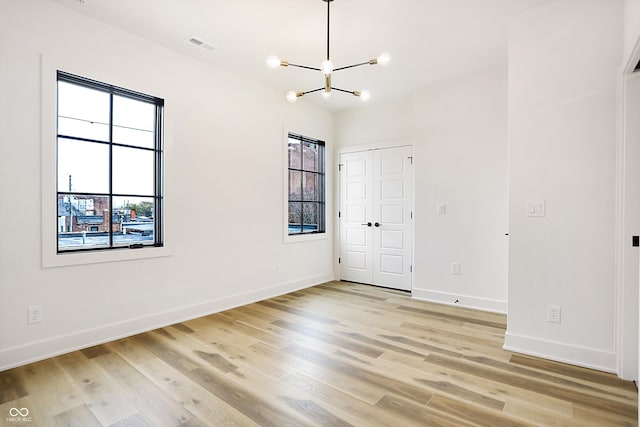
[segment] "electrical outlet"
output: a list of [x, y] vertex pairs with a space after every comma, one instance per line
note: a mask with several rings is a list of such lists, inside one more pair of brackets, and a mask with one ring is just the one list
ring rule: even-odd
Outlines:
[[561, 323], [561, 307], [557, 306], [548, 306], [547, 315], [547, 320], [548, 322], [557, 323]]
[[38, 323], [42, 322], [42, 308], [41, 304], [36, 306], [32, 306], [28, 307], [28, 324], [31, 324]]

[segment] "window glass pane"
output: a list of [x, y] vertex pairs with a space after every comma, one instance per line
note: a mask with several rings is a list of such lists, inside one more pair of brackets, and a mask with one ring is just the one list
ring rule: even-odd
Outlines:
[[303, 142], [303, 162], [302, 169], [308, 171], [319, 171], [319, 155], [318, 151], [319, 147], [318, 144], [313, 143], [309, 142]]
[[288, 215], [288, 233], [292, 234], [301, 232], [302, 214], [302, 203], [298, 202], [289, 202]]
[[109, 246], [109, 232], [110, 220], [109, 197], [100, 195], [58, 195], [58, 219], [57, 226], [59, 251], [83, 249], [92, 249]]
[[114, 233], [113, 240], [114, 246], [127, 246], [133, 244], [154, 244], [154, 198], [113, 197], [114, 208], [112, 219], [114, 226]]
[[303, 203], [303, 233], [314, 232], [319, 231], [319, 203]]
[[114, 126], [113, 131], [113, 141], [117, 143], [148, 148], [153, 148], [155, 143], [153, 131], [143, 131], [135, 129]]
[[148, 148], [154, 148], [155, 113], [156, 109], [155, 105], [148, 103], [119, 96], [114, 96], [113, 115], [113, 142], [118, 143], [143, 147]]
[[288, 149], [289, 155], [289, 159], [288, 168], [301, 169], [302, 165], [301, 158], [301, 145], [300, 140], [291, 138], [289, 138]]
[[318, 179], [319, 177], [317, 173], [303, 172], [303, 200], [308, 201], [317, 201], [319, 196], [318, 191]]
[[68, 191], [94, 193], [109, 193], [109, 148], [106, 144], [58, 138], [58, 150], [57, 183], [58, 191], [64, 192]]
[[59, 116], [58, 121], [58, 135], [66, 136], [70, 136], [93, 140], [108, 142], [109, 140], [109, 129], [108, 125], [95, 122], [92, 122]]
[[131, 148], [114, 146], [113, 149], [113, 193], [122, 194], [154, 195], [154, 151]]
[[58, 135], [72, 136], [90, 139], [105, 141], [109, 141], [109, 114], [110, 102], [108, 93], [103, 92], [64, 82], [58, 81]]
[[298, 201], [302, 200], [302, 189], [301, 185], [302, 177], [302, 172], [299, 171], [289, 170], [289, 200]]

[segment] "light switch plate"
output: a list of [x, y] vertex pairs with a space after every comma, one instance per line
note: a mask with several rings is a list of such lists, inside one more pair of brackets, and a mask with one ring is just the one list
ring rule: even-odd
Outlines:
[[543, 200], [526, 200], [526, 217], [542, 217], [546, 216], [546, 202]]

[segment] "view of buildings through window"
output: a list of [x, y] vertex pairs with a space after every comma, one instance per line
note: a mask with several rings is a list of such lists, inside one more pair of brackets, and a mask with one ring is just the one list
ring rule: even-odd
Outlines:
[[323, 233], [325, 229], [325, 175], [324, 142], [289, 133], [288, 144], [288, 231], [289, 235], [312, 233]]
[[57, 158], [57, 229], [58, 252], [121, 247], [158, 246], [162, 244], [160, 223], [162, 202], [161, 183], [161, 125], [163, 101], [157, 98], [58, 71]]

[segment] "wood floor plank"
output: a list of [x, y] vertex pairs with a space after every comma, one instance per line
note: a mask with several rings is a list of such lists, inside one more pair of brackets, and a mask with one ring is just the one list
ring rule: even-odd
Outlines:
[[[447, 387], [431, 388], [427, 382], [419, 382], [423, 380], [452, 384], [451, 391], [459, 387], [471, 392], [507, 403], [511, 402], [522, 403], [537, 402], [539, 410], [562, 416], [571, 416], [572, 410], [572, 405], [566, 401], [548, 397], [537, 393], [504, 384], [491, 382], [473, 375], [440, 365], [437, 370], [425, 369], [425, 363], [422, 359], [418, 361], [414, 358], [395, 353], [386, 353], [373, 361], [369, 361], [368, 366], [376, 370], [392, 371], [397, 376], [403, 378], [409, 378], [434, 392], [447, 393]], [[449, 395], [455, 397], [453, 393]]]
[[503, 372], [466, 361], [442, 356], [430, 355], [426, 360], [427, 362], [446, 366], [473, 374], [486, 379], [506, 384], [547, 395], [589, 407], [597, 408], [601, 410], [609, 410], [621, 415], [631, 417], [637, 416], [637, 407], [630, 403], [628, 404], [609, 399], [608, 396], [597, 396], [576, 390], [562, 387], [532, 378], [512, 374], [507, 372]]
[[54, 416], [51, 425], [57, 427], [92, 427], [94, 426], [99, 427], [103, 425], [96, 417], [92, 411], [88, 407], [88, 406], [84, 404], [68, 410]]
[[329, 316], [315, 314], [315, 313], [289, 306], [283, 303], [279, 303], [274, 301], [267, 300], [256, 303], [264, 306], [269, 307], [273, 309], [285, 311], [287, 312], [303, 318], [313, 320], [313, 321], [325, 324], [334, 324], [338, 322], [335, 318], [327, 317]]
[[108, 346], [104, 345], [98, 345], [96, 346], [91, 347], [81, 350], [81, 352], [89, 359], [90, 359], [101, 356], [102, 355], [110, 353]]
[[316, 328], [308, 327], [284, 320], [279, 320], [272, 323], [276, 326], [284, 328], [297, 333], [323, 341], [335, 346], [349, 349], [355, 352], [372, 357], [376, 357], [380, 355], [382, 351], [371, 346], [358, 343], [352, 340], [346, 339], [340, 336], [325, 332]]
[[290, 411], [286, 411], [282, 408], [271, 405], [265, 402], [264, 398], [256, 394], [252, 391], [239, 387], [229, 380], [220, 375], [216, 375], [213, 371], [203, 368], [199, 368], [186, 374], [189, 378], [204, 388], [257, 423], [262, 426], [280, 427], [281, 426], [310, 426], [311, 424], [303, 421], [301, 418], [291, 416]]
[[[398, 417], [394, 412], [383, 409], [376, 404], [370, 404], [365, 402], [322, 382], [301, 374], [296, 374], [286, 378], [286, 381], [294, 387], [298, 388], [314, 396], [317, 400], [330, 407], [344, 419], [354, 425], [362, 425], [371, 424], [370, 420], [375, 420], [375, 425], [382, 427], [398, 427]], [[420, 426], [424, 425], [421, 421], [415, 423], [409, 420], [403, 423], [403, 427]]]
[[109, 427], [155, 427], [151, 420], [150, 420], [142, 414], [138, 413], [110, 425]]
[[138, 410], [111, 380], [110, 376], [100, 369], [95, 363], [95, 359], [87, 359], [82, 352], [75, 352], [53, 358], [65, 373], [71, 384], [75, 387], [76, 391], [87, 407], [103, 425], [109, 425], [127, 416], [135, 414]]
[[633, 393], [636, 389], [633, 382], [621, 380], [613, 375], [598, 371], [581, 367], [565, 364], [558, 362], [517, 354], [513, 354], [510, 359], [510, 363], [520, 366], [538, 369], [545, 372], [549, 372], [583, 380], [593, 383], [605, 386], [609, 386]]
[[145, 340], [145, 345], [161, 359], [180, 372], [192, 381], [208, 391], [252, 420], [261, 425], [268, 426], [299, 426], [310, 425], [287, 408], [279, 407], [270, 402], [262, 395], [257, 394], [253, 389], [241, 387], [223, 373], [216, 371], [205, 362], [199, 363], [197, 359], [189, 353], [189, 349], [182, 348], [179, 343], [161, 336], [146, 335], [140, 338]]
[[451, 416], [431, 410], [428, 406], [421, 405], [404, 398], [390, 394], [384, 396], [375, 406], [388, 412], [393, 413], [404, 423], [411, 421], [423, 426], [461, 427], [471, 426], [475, 426], [476, 424]]
[[155, 358], [135, 367], [151, 380], [170, 397], [182, 405], [199, 419], [208, 421], [212, 425], [258, 427], [256, 423], [237, 410], [192, 381], [187, 377], [159, 359]]
[[404, 381], [399, 381], [385, 374], [368, 370], [325, 355], [320, 352], [306, 348], [294, 346], [289, 348], [290, 352], [298, 355], [317, 364], [328, 367], [332, 370], [341, 372], [346, 375], [351, 376], [365, 382], [393, 392], [399, 395], [423, 404], [427, 403], [431, 398], [433, 394], [421, 388]]
[[31, 409], [37, 408], [38, 415], [43, 416], [52, 416], [83, 404], [84, 402], [74, 386], [68, 381], [64, 371], [53, 359], [48, 359], [43, 361], [26, 365], [17, 369], [18, 374], [22, 380], [28, 387], [28, 395], [32, 403]]
[[397, 309], [403, 311], [415, 313], [428, 317], [443, 318], [461, 322], [492, 327], [500, 329], [506, 329], [506, 325], [501, 322], [489, 320], [485, 320], [480, 318], [474, 318], [469, 312], [469, 317], [457, 314], [452, 314], [440, 312], [428, 309], [418, 308], [407, 305], [401, 305], [397, 307]]
[[431, 408], [460, 418], [468, 422], [483, 426], [502, 427], [533, 427], [535, 424], [512, 416], [467, 402], [465, 402], [440, 395], [434, 395], [428, 405]]
[[332, 282], [191, 320], [20, 367], [0, 372], [0, 417], [16, 408], [28, 408], [36, 426], [174, 426], [191, 427], [216, 426], [381, 426], [385, 427], [446, 426], [527, 426], [578, 427], [637, 426], [637, 391], [634, 384], [606, 373], [513, 353], [502, 349], [507, 316], [413, 299], [409, 293], [353, 283]]
[[290, 352], [285, 349], [277, 352], [267, 346], [257, 344], [253, 347], [259, 348], [264, 353], [273, 357], [278, 357], [287, 364], [295, 368], [295, 372], [309, 377], [330, 387], [334, 388], [340, 392], [353, 397], [368, 404], [373, 405], [383, 397], [386, 391], [383, 387], [374, 385], [367, 381], [353, 376], [348, 373], [341, 370], [336, 370], [329, 367], [320, 365], [312, 361], [300, 356], [295, 352]]
[[111, 375], [125, 395], [145, 417], [149, 419], [156, 425], [177, 425], [186, 422], [194, 416], [176, 401], [170, 398], [163, 392], [158, 387], [119, 355], [110, 353], [95, 359], [96, 363]]
[[541, 410], [540, 405], [532, 405], [526, 402], [518, 401], [507, 401], [502, 412], [515, 416], [519, 418], [528, 420], [538, 425], [553, 427], [581, 427], [587, 425], [582, 421], [578, 421], [573, 418], [573, 409], [570, 413], [564, 414], [560, 414], [556, 412]]
[[28, 394], [25, 386], [21, 380], [17, 372], [19, 368], [15, 368], [4, 372], [2, 376], [0, 376], [0, 404], [1, 404], [15, 400], [25, 396]]

